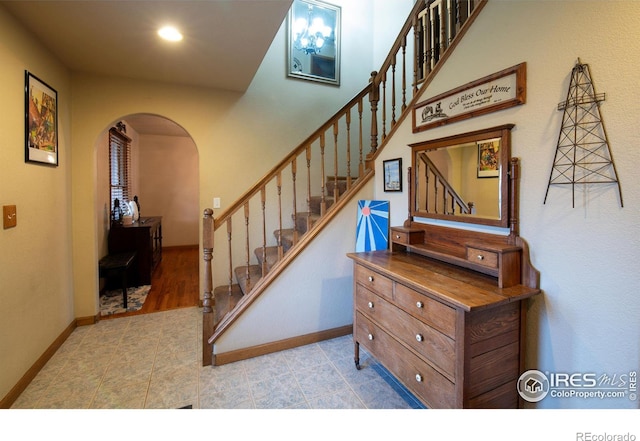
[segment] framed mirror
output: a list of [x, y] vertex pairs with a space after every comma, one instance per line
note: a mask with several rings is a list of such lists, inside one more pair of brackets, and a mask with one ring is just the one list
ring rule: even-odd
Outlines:
[[340, 38], [341, 8], [318, 0], [294, 0], [289, 12], [287, 22], [287, 76], [337, 85], [340, 85]]
[[410, 213], [413, 218], [427, 218], [503, 227], [509, 227], [509, 186], [508, 175], [511, 150], [510, 132], [514, 125], [503, 126], [412, 144], [412, 167], [410, 177]]

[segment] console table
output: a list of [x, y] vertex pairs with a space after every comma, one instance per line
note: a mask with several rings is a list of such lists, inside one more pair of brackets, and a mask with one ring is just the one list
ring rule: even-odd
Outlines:
[[126, 225], [112, 226], [109, 232], [108, 245], [110, 255], [134, 250], [137, 254], [137, 267], [131, 284], [137, 286], [146, 285], [150, 285], [153, 272], [162, 258], [162, 217], [158, 216], [142, 218], [130, 225]]

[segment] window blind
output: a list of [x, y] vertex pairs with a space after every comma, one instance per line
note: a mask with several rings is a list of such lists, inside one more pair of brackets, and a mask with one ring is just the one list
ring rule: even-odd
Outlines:
[[130, 159], [130, 139], [125, 135], [113, 127], [109, 132], [110, 182], [110, 197], [111, 201], [110, 212], [113, 211], [115, 199], [118, 199], [121, 207], [129, 201], [130, 169], [131, 160]]

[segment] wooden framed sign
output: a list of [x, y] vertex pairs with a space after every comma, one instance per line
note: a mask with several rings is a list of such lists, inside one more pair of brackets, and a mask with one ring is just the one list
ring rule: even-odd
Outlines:
[[413, 129], [414, 133], [477, 116], [501, 110], [514, 106], [524, 104], [526, 100], [526, 62], [517, 65], [467, 84], [447, 92], [430, 98], [415, 105], [412, 114]]

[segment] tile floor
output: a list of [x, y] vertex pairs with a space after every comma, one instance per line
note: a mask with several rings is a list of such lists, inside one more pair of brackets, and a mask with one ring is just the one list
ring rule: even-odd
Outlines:
[[217, 367], [201, 366], [201, 309], [186, 308], [158, 313], [104, 320], [95, 325], [77, 328], [12, 406], [18, 409], [173, 409], [190, 406], [195, 409], [402, 409], [421, 408], [420, 404], [367, 354], [361, 354], [361, 371], [355, 370], [351, 335]]

